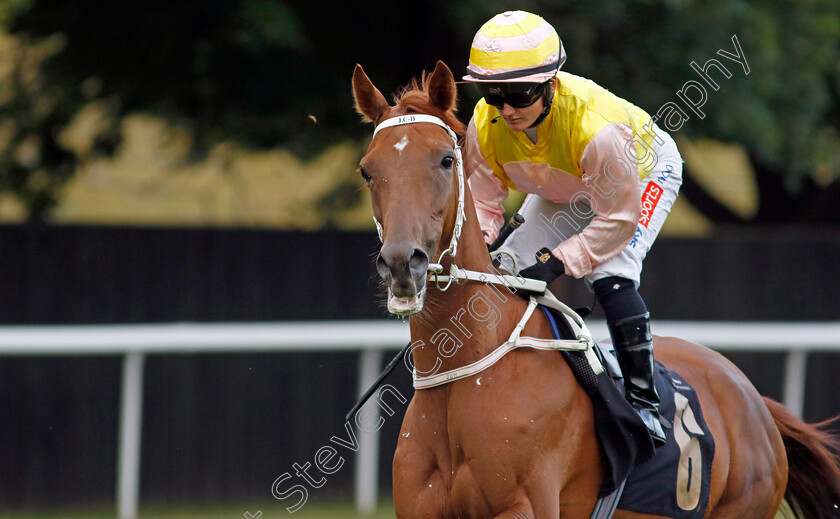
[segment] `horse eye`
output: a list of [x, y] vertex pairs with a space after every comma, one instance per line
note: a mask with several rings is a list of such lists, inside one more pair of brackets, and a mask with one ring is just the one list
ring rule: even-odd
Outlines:
[[369, 176], [365, 170], [365, 169], [360, 167], [359, 170], [361, 176], [366, 183], [368, 183], [371, 181], [371, 177]]
[[446, 156], [448, 157], [444, 157], [441, 163], [441, 166], [446, 169], [451, 169], [454, 163], [454, 158], [450, 156]]

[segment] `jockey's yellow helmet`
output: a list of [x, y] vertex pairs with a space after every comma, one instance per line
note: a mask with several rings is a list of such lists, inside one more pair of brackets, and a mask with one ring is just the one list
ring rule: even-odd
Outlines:
[[508, 11], [495, 16], [481, 27], [476, 34], [472, 43], [467, 74], [463, 79], [472, 82], [512, 82], [543, 83], [553, 78], [566, 59], [566, 54], [559, 36], [553, 27], [540, 16], [523, 11]]

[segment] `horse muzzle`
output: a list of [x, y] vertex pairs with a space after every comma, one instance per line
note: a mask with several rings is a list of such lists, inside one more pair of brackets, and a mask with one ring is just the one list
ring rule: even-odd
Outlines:
[[388, 289], [388, 299], [387, 303], [388, 311], [396, 315], [405, 316], [420, 312], [423, 307], [426, 290], [426, 284], [429, 261], [428, 253], [406, 242], [401, 243], [386, 243], [382, 248], [376, 262], [377, 271]]

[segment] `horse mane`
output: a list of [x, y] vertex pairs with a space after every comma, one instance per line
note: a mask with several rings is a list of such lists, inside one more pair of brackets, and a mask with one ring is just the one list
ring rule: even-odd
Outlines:
[[406, 86], [394, 96], [395, 108], [402, 113], [408, 114], [412, 113], [433, 115], [439, 118], [447, 124], [458, 136], [463, 136], [465, 132], [465, 125], [456, 117], [457, 105], [448, 110], [444, 110], [431, 104], [428, 91], [428, 75], [424, 71], [418, 83], [417, 78], [413, 78], [410, 84]]

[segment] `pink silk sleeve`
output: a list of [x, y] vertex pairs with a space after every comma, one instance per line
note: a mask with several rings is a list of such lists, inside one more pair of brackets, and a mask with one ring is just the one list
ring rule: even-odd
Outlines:
[[490, 244], [498, 235], [500, 229], [504, 222], [502, 202], [507, 198], [509, 192], [507, 187], [502, 180], [497, 177], [481, 152], [478, 140], [477, 131], [474, 123], [471, 119], [468, 127], [464, 147], [464, 154], [465, 168], [477, 215], [480, 226], [485, 235], [485, 241]]
[[553, 252], [565, 265], [567, 274], [578, 279], [591, 273], [594, 267], [616, 255], [628, 244], [634, 235], [641, 212], [639, 173], [634, 148], [630, 144], [631, 156], [625, 150], [627, 143], [632, 141], [633, 133], [629, 124], [610, 123], [597, 133], [583, 151], [580, 162], [580, 168], [583, 173], [584, 193], [589, 200], [594, 217], [581, 233], [574, 235], [557, 246]]

